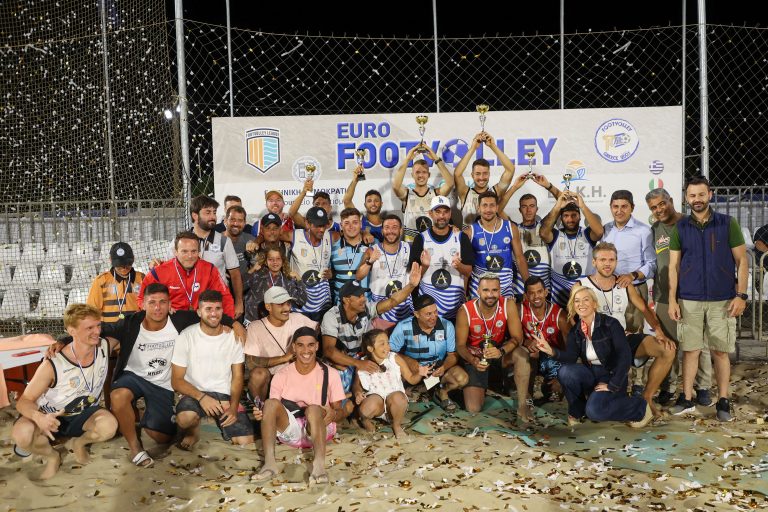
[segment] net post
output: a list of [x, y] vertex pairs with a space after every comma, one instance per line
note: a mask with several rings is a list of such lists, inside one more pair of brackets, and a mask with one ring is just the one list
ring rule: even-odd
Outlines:
[[190, 195], [190, 168], [189, 145], [188, 108], [186, 89], [185, 55], [184, 44], [183, 13], [183, 0], [174, 0], [175, 16], [176, 51], [177, 65], [177, 77], [179, 116], [180, 139], [182, 162], [182, 188], [184, 215], [189, 211]]
[[710, 175], [709, 168], [709, 141], [708, 118], [708, 97], [707, 64], [707, 30], [706, 19], [705, 0], [698, 0], [699, 53], [700, 67], [699, 65], [700, 81], [701, 151], [701, 165], [702, 175], [709, 180]]
[[110, 88], [107, 30], [106, 0], [100, 0], [99, 4], [100, 14], [102, 46], [104, 83], [105, 132], [105, 138], [108, 166], [108, 176], [110, 195], [110, 210], [111, 232], [113, 239], [119, 239], [122, 237], [118, 227], [114, 175], [114, 163], [112, 143], [111, 97]]

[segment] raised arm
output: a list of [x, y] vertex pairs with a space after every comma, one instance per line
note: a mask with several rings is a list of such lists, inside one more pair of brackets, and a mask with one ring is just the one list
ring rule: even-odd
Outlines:
[[411, 267], [408, 284], [398, 291], [394, 293], [388, 298], [377, 303], [376, 308], [378, 313], [382, 314], [392, 309], [406, 300], [419, 284], [422, 276], [422, 273], [418, 263], [414, 262]]
[[409, 150], [401, 164], [392, 176], [392, 188], [395, 194], [401, 201], [405, 201], [409, 190], [403, 186], [403, 182], [406, 170], [407, 170], [409, 162], [413, 159], [419, 146], [415, 146]]
[[602, 237], [604, 233], [604, 229], [599, 218], [589, 208], [581, 195], [577, 193], [571, 193], [577, 198], [577, 204], [581, 210], [584, 218], [588, 224], [589, 228], [589, 236], [592, 241], [595, 242], [599, 241]]
[[294, 228], [306, 228], [305, 218], [299, 212], [299, 210], [307, 193], [313, 189], [313, 180], [306, 180], [301, 191], [289, 208], [288, 214], [292, 219], [294, 223]]
[[566, 194], [561, 194], [550, 212], [542, 220], [540, 227], [539, 235], [544, 242], [548, 244], [552, 242], [554, 238], [553, 227], [562, 209], [567, 202]]
[[358, 165], [353, 171], [353, 175], [350, 183], [343, 197], [343, 203], [345, 208], [353, 208], [354, 206], [353, 200], [358, 179], [360, 175], [363, 171], [363, 165]]
[[468, 189], [465, 179], [463, 178], [463, 174], [470, 161], [475, 154], [477, 149], [481, 145], [484, 134], [480, 133], [473, 137], [472, 142], [466, 153], [458, 163], [454, 170], [454, 182], [458, 196], [460, 201], [466, 196]]
[[502, 218], [506, 220], [511, 220], [505, 212], [506, 207], [514, 194], [524, 185], [527, 180], [526, 175], [521, 175], [516, 178], [510, 187], [506, 190], [502, 196], [500, 196], [498, 208], [498, 215]]
[[498, 162], [502, 164], [504, 171], [498, 183], [493, 187], [498, 195], [503, 194], [508, 188], [514, 176], [515, 170], [515, 165], [501, 149], [496, 144], [495, 140], [491, 135], [486, 133], [484, 143], [492, 150], [496, 157]]
[[442, 196], [447, 196], [453, 188], [454, 184], [454, 176], [447, 167], [443, 159], [436, 154], [429, 146], [425, 146], [429, 157], [433, 161], [440, 172], [444, 181], [437, 193]]

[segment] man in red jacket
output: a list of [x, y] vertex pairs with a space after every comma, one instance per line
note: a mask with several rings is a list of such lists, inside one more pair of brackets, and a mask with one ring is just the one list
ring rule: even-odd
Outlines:
[[229, 290], [224, 284], [217, 269], [210, 263], [199, 258], [199, 241], [193, 232], [179, 232], [174, 241], [174, 252], [176, 257], [157, 266], [149, 272], [142, 283], [141, 289], [138, 296], [138, 306], [142, 307], [145, 289], [150, 283], [159, 282], [167, 286], [170, 292], [171, 307], [173, 311], [184, 310], [196, 310], [200, 293], [205, 290], [210, 289], [218, 291], [222, 294], [224, 313], [232, 318], [234, 314], [234, 300]]

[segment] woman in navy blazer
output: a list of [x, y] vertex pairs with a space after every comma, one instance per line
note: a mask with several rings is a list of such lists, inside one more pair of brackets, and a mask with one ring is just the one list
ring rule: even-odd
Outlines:
[[565, 350], [552, 347], [540, 336], [537, 340], [537, 347], [543, 352], [563, 363], [557, 375], [568, 402], [568, 424], [573, 425], [579, 423], [585, 416], [594, 421], [628, 421], [632, 427], [641, 428], [647, 425], [653, 417], [651, 409], [643, 398], [628, 396], [627, 391], [629, 370], [632, 363], [632, 354], [630, 346], [621, 324], [613, 318], [597, 312], [598, 300], [593, 290], [576, 284], [572, 290], [567, 307], [569, 320], [573, 320], [575, 324], [568, 334]]

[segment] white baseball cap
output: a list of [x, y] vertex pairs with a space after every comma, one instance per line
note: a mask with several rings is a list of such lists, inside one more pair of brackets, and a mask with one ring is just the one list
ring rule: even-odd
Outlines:
[[289, 293], [285, 288], [277, 286], [273, 286], [266, 291], [264, 295], [264, 304], [282, 304], [288, 301], [296, 301]]
[[431, 201], [430, 210], [434, 210], [439, 207], [443, 206], [450, 209], [451, 207], [449, 199], [446, 196], [437, 196], [433, 197]]

